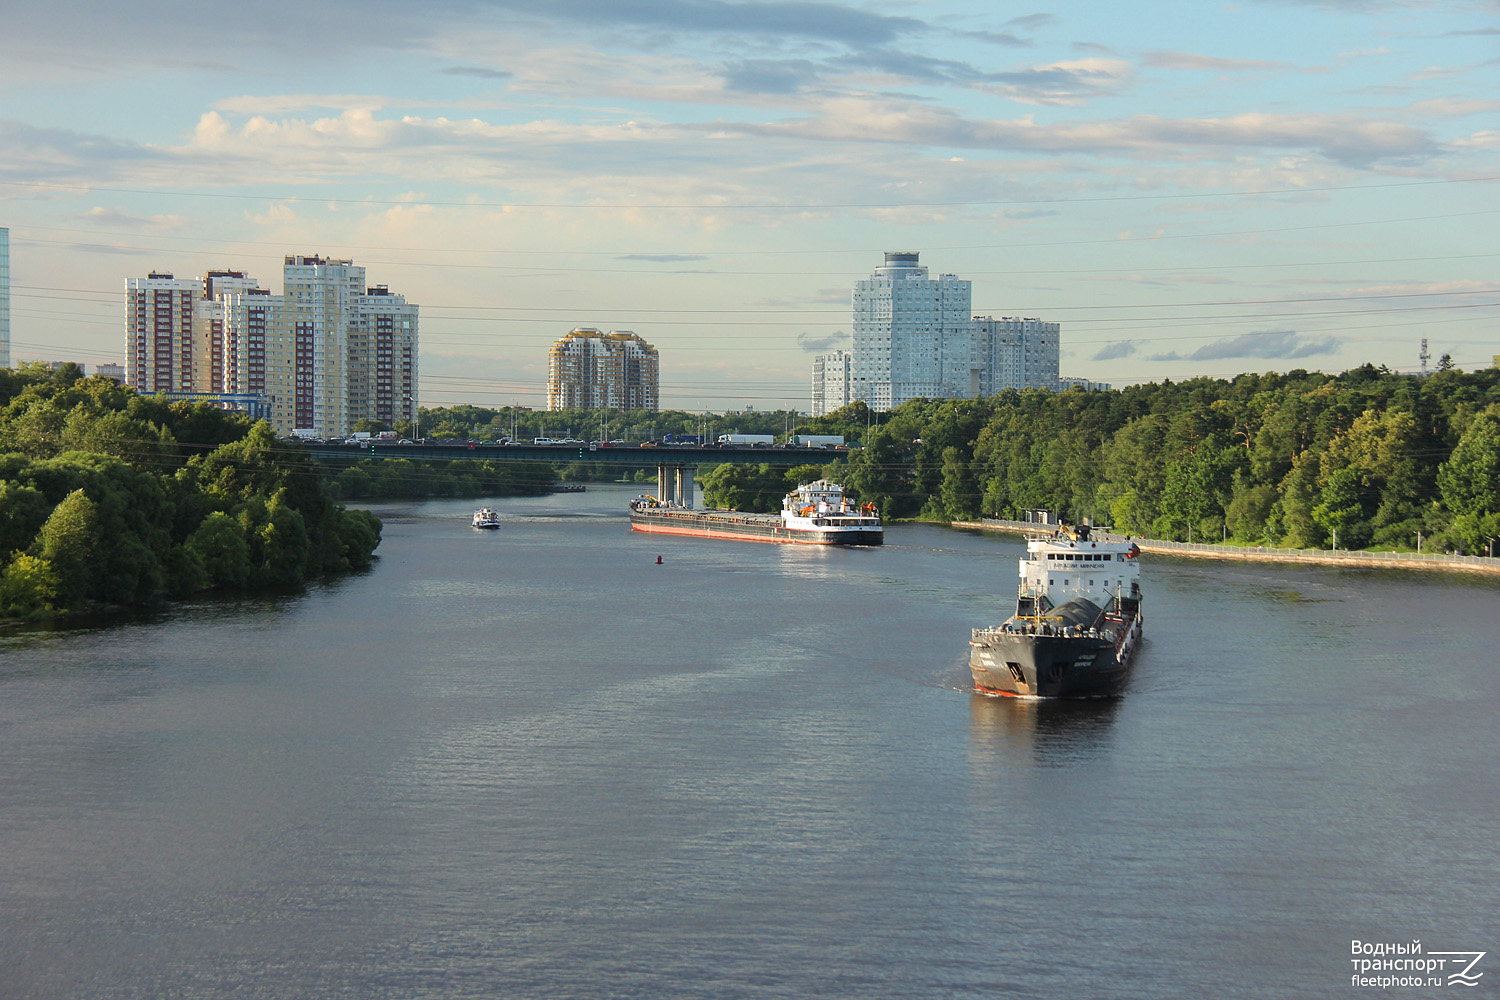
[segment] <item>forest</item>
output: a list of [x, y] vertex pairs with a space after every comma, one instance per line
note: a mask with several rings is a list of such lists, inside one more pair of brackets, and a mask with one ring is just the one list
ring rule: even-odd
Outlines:
[[698, 413], [676, 410], [631, 410], [583, 409], [549, 411], [518, 407], [489, 408], [465, 404], [444, 408], [420, 409], [418, 421], [398, 420], [389, 425], [373, 421], [359, 421], [351, 429], [357, 431], [392, 431], [411, 439], [464, 441], [469, 439], [530, 441], [537, 437], [576, 438], [587, 441], [624, 441], [634, 443], [660, 439], [668, 435], [705, 435], [711, 440], [724, 433], [785, 434], [800, 427], [806, 432], [807, 419], [790, 410], [753, 411], [725, 414]]
[[551, 463], [537, 461], [425, 460], [373, 458], [343, 465], [331, 462], [319, 462], [328, 478], [331, 495], [338, 500], [391, 500], [464, 497], [536, 496], [551, 493], [559, 477]]
[[[588, 411], [550, 413], [465, 406], [420, 413], [427, 435], [462, 439], [564, 435], [639, 442], [672, 434], [765, 433], [840, 434], [857, 447], [830, 453], [827, 463], [790, 469], [719, 464], [706, 449], [696, 478], [707, 503], [737, 509], [774, 511], [789, 488], [819, 477], [835, 479], [890, 518], [962, 521], [985, 517], [1017, 518], [1038, 509], [1148, 537], [1313, 548], [1359, 548], [1490, 553], [1500, 532], [1500, 369], [1404, 374], [1366, 365], [1336, 375], [1303, 371], [1146, 384], [1108, 391], [1008, 391], [980, 400], [917, 400], [878, 415], [859, 402], [817, 419], [782, 411], [722, 415]], [[342, 507], [342, 499], [546, 493], [557, 478], [651, 478], [638, 460], [616, 466], [579, 462], [557, 469], [541, 463], [364, 461], [349, 467], [320, 469], [300, 445], [275, 439], [266, 423], [210, 407], [138, 395], [112, 381], [35, 364], [0, 372], [0, 618], [29, 618], [189, 595], [209, 587], [235, 590], [296, 587], [308, 579], [367, 567], [382, 530], [374, 514]]]
[[181, 598], [209, 588], [239, 591], [295, 588], [309, 579], [367, 568], [380, 541], [381, 523], [373, 514], [336, 504], [322, 475], [301, 447], [276, 440], [267, 424], [208, 406], [139, 395], [104, 377], [83, 378], [74, 364], [54, 370], [36, 363], [0, 371], [0, 618], [29, 619], [151, 602], [165, 596]]
[[914, 400], [886, 414], [870, 414], [859, 402], [831, 415], [799, 422], [802, 433], [834, 433], [868, 440], [842, 464], [799, 470], [722, 466], [703, 470], [698, 479], [708, 500], [723, 506], [773, 510], [792, 481], [823, 473], [880, 507], [886, 517], [951, 521], [990, 517], [1017, 518], [1036, 508], [1154, 538], [1300, 547], [1447, 550], [1487, 554], [1500, 533], [1500, 368], [1466, 373], [1450, 367], [1421, 377], [1367, 365], [1336, 375], [1299, 371], [1148, 384], [1107, 391], [1008, 391], [982, 400]]

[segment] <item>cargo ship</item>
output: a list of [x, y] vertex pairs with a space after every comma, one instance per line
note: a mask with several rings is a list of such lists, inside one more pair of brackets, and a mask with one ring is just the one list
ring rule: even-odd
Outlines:
[[883, 541], [883, 524], [873, 504], [860, 505], [845, 495], [841, 485], [824, 480], [803, 485], [785, 497], [780, 515], [720, 510], [696, 510], [672, 505], [652, 496], [639, 496], [629, 505], [632, 530], [748, 541], [833, 545], [880, 545]]
[[1053, 535], [1028, 539], [1026, 557], [1020, 561], [1020, 581], [1015, 614], [998, 626], [972, 629], [969, 662], [976, 690], [983, 693], [1038, 698], [1114, 697], [1123, 692], [1142, 633], [1139, 548], [1129, 541], [1096, 537], [1089, 526], [1061, 527]]

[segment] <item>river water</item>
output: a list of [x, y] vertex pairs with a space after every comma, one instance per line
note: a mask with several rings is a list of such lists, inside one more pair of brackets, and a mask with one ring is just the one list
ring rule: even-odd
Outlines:
[[1425, 951], [1488, 951], [1477, 995], [1500, 988], [1500, 680], [1494, 583], [1459, 578], [1145, 559], [1146, 641], [1124, 699], [1071, 705], [984, 698], [967, 690], [967, 629], [1003, 619], [1022, 547], [1018, 540], [925, 526], [892, 526], [882, 549], [833, 550], [641, 535], [628, 530], [624, 489], [499, 501], [501, 531], [473, 532], [464, 501], [379, 507], [385, 536], [373, 571], [286, 598], [199, 602], [150, 616], [0, 634], [0, 998], [1312, 997], [1432, 991], [1353, 985], [1352, 942], [1422, 942]]

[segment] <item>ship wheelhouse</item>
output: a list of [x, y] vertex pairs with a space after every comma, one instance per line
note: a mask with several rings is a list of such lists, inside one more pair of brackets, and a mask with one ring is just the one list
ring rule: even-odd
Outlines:
[[1020, 561], [1017, 615], [1033, 615], [1076, 598], [1085, 598], [1100, 608], [1107, 607], [1117, 599], [1138, 598], [1140, 570], [1137, 547], [1127, 540], [1117, 541], [1095, 538], [1087, 526], [1061, 530], [1051, 537], [1029, 539], [1027, 557]]

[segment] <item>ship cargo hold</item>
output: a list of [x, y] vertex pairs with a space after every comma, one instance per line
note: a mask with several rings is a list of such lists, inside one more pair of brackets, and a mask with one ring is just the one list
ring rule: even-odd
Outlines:
[[629, 505], [632, 530], [733, 540], [826, 545], [880, 545], [883, 541], [883, 525], [873, 504], [860, 505], [845, 496], [840, 485], [821, 480], [801, 486], [784, 498], [781, 514], [765, 514], [735, 511], [690, 509], [672, 505], [651, 496], [640, 496]]

